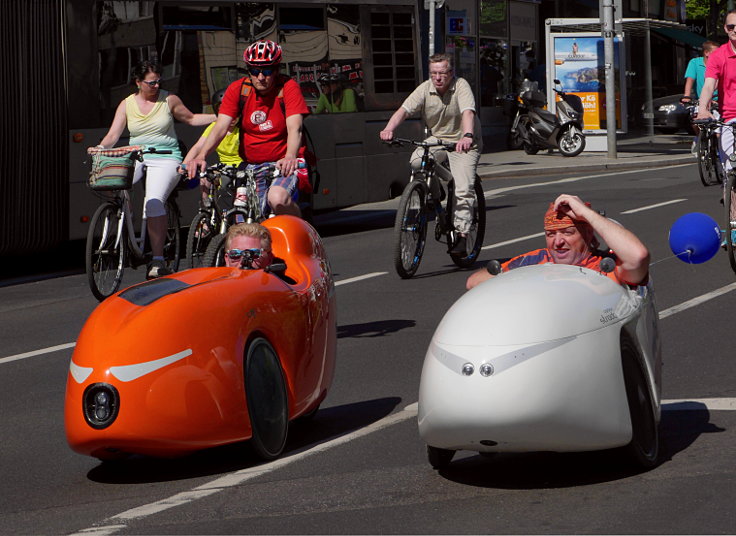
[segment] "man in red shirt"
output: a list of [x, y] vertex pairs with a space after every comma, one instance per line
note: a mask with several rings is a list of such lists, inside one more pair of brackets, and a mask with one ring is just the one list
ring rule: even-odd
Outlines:
[[[634, 285], [641, 284], [647, 280], [650, 255], [645, 245], [632, 233], [619, 224], [593, 210], [577, 196], [562, 194], [549, 207], [545, 215], [544, 224], [546, 248], [535, 250], [513, 258], [502, 265], [503, 271], [530, 265], [550, 263], [574, 265], [599, 270], [600, 261], [607, 255], [598, 250], [599, 242], [595, 236], [596, 232], [614, 253], [615, 269], [607, 275], [619, 283]], [[466, 283], [466, 288], [470, 289], [482, 282], [493, 277], [485, 267], [471, 274]]]
[[[276, 214], [300, 215], [299, 206], [292, 200], [297, 187], [298, 158], [304, 147], [302, 136], [303, 115], [310, 113], [298, 84], [288, 77], [280, 74], [279, 69], [282, 57], [281, 47], [272, 41], [262, 40], [252, 44], [244, 51], [244, 60], [249, 72], [248, 76], [232, 83], [227, 89], [221, 103], [217, 121], [201, 150], [184, 163], [189, 171], [190, 177], [195, 178], [197, 171], [206, 169], [206, 157], [215, 149], [226, 134], [231, 121], [240, 116], [240, 155], [248, 167], [256, 171], [256, 185], [263, 213], [267, 215], [269, 207]], [[274, 163], [281, 172], [269, 185], [269, 168]]]

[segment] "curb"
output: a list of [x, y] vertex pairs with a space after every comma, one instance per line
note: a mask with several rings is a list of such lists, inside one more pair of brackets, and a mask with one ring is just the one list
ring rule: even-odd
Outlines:
[[[629, 159], [618, 161], [605, 161], [595, 164], [568, 165], [544, 167], [539, 167], [491, 170], [485, 170], [479, 174], [481, 179], [491, 179], [496, 178], [536, 176], [563, 173], [578, 173], [600, 171], [646, 169], [665, 167], [689, 163], [696, 163], [691, 153], [673, 156], [667, 155], [658, 155], [657, 159], [637, 160], [633, 161]], [[505, 164], [498, 164], [500, 168]]]

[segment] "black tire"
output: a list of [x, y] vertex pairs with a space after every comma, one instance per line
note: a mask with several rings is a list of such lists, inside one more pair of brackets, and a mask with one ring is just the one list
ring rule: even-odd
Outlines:
[[520, 133], [517, 128], [516, 132], [509, 131], [507, 138], [507, 148], [510, 150], [518, 150], [522, 148], [523, 141]]
[[[472, 266], [477, 259], [482, 248], [485, 235], [486, 217], [486, 207], [485, 198], [481, 183], [481, 179], [476, 175], [473, 189], [475, 200], [474, 207], [472, 211], [472, 218], [471, 227], [467, 237], [468, 252], [464, 256], [451, 254], [451, 259], [458, 267], [465, 268]], [[452, 190], [452, 196], [448, 205], [450, 209], [448, 216], [448, 223], [452, 227], [455, 199], [454, 190]], [[451, 247], [452, 243], [447, 245]]]
[[283, 451], [288, 433], [288, 397], [286, 386], [278, 356], [269, 342], [264, 338], [259, 337], [251, 341], [246, 351], [244, 370], [245, 392], [252, 431], [251, 446], [258, 457], [265, 460], [270, 460], [279, 456]]
[[706, 135], [705, 131], [701, 131], [697, 138], [696, 145], [696, 154], [699, 174], [701, 181], [704, 186], [711, 186], [718, 183], [718, 170], [712, 158], [712, 138]]
[[224, 253], [226, 234], [218, 234], [211, 239], [202, 258], [202, 267], [220, 267], [225, 266]]
[[625, 451], [631, 461], [640, 468], [651, 468], [657, 465], [659, 457], [659, 431], [653, 408], [652, 399], [635, 347], [626, 337], [622, 337], [621, 344], [621, 352], [623, 373], [632, 428], [632, 439]]
[[205, 212], [198, 212], [193, 219], [189, 227], [186, 246], [186, 260], [190, 268], [196, 268], [204, 266], [203, 259], [208, 245], [211, 241], [216, 231], [209, 222], [210, 218], [209, 214]]
[[719, 149], [720, 141], [719, 137], [715, 134], [711, 134], [710, 141], [711, 160], [716, 176], [717, 182], [722, 185], [726, 180], [726, 172], [723, 163], [721, 162]]
[[180, 213], [177, 205], [168, 201], [166, 206], [168, 225], [166, 239], [164, 245], [164, 258], [168, 269], [175, 273], [179, 268], [181, 253], [181, 240], [180, 217]]
[[[122, 215], [120, 208], [114, 203], [107, 202], [99, 206], [92, 218], [88, 231], [86, 243], [85, 259], [86, 271], [90, 288], [95, 297], [101, 302], [119, 289], [124, 272], [127, 234], [125, 224], [119, 225]], [[122, 233], [118, 237], [118, 230]]]
[[730, 172], [727, 176], [726, 185], [723, 192], [724, 198], [724, 215], [725, 225], [724, 225], [726, 248], [732, 270], [736, 273], [736, 250], [731, 239], [733, 233], [736, 229], [736, 174]]
[[434, 447], [427, 445], [427, 452], [428, 460], [433, 469], [438, 470], [442, 470], [449, 466], [456, 451]]
[[561, 154], [566, 157], [574, 157], [581, 153], [585, 147], [585, 136], [576, 128], [572, 125], [570, 125], [558, 136], [558, 148]]
[[539, 147], [538, 147], [532, 143], [528, 143], [524, 142], [523, 145], [524, 152], [528, 155], [534, 155], [538, 153], [539, 149]]
[[399, 276], [404, 279], [411, 278], [416, 272], [422, 259], [423, 251], [426, 243], [427, 225], [428, 216], [426, 206], [427, 189], [425, 183], [420, 181], [411, 181], [405, 188], [398, 206], [394, 228], [394, 265]]

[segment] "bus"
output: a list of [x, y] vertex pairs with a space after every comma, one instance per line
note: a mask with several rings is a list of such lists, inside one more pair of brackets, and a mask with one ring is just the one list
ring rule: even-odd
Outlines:
[[[319, 162], [320, 182], [312, 200], [316, 211], [387, 199], [399, 194], [408, 180], [408, 152], [382, 144], [378, 135], [395, 109], [422, 80], [417, 0], [370, 0], [241, 2], [226, 0], [40, 0], [8, 2], [0, 20], [1, 40], [7, 63], [1, 149], [2, 234], [0, 256], [41, 251], [86, 237], [88, 223], [100, 201], [87, 186], [89, 167], [86, 148], [97, 144], [108, 129], [118, 103], [132, 91], [131, 71], [140, 60], [157, 59], [163, 66], [162, 88], [178, 95], [193, 112], [211, 112], [210, 95], [245, 75], [242, 51], [256, 39], [272, 39], [283, 46], [282, 70], [298, 82], [312, 112], [305, 120]], [[196, 211], [198, 194], [179, 195], [184, 226]], [[190, 147], [204, 130], [177, 123], [177, 135]], [[415, 118], [402, 127], [402, 135], [422, 136], [422, 125]], [[351, 106], [334, 96], [351, 94]]]

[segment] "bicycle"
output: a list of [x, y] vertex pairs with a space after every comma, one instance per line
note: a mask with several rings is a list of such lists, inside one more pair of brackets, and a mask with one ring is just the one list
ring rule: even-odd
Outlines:
[[[224, 255], [224, 248], [227, 232], [230, 226], [237, 223], [261, 223], [266, 217], [262, 210], [256, 187], [255, 169], [251, 168], [237, 171], [234, 185], [237, 189], [237, 194], [231, 209], [224, 211], [221, 219], [220, 232], [211, 239], [202, 258], [202, 266], [215, 267], [225, 266]], [[269, 165], [267, 171], [268, 183], [280, 174], [279, 169], [274, 165]]]
[[206, 177], [208, 181], [207, 202], [200, 201], [200, 206], [189, 227], [187, 238], [185, 255], [190, 268], [195, 268], [205, 266], [203, 261], [206, 250], [213, 237], [226, 232], [227, 210], [226, 206], [231, 206], [234, 195], [232, 191], [237, 171], [236, 167], [218, 163], [207, 168], [204, 172], [200, 173], [200, 178]]
[[736, 171], [736, 123], [728, 123], [718, 120], [710, 119], [694, 120], [693, 123], [699, 126], [707, 126], [714, 129], [721, 128], [730, 128], [734, 135], [733, 145], [732, 150], [728, 157], [731, 164], [731, 168], [725, 172], [726, 179], [723, 190], [724, 217], [725, 223], [724, 227], [721, 231], [724, 236], [724, 243], [732, 270], [736, 273]]
[[[455, 206], [454, 181], [447, 162], [437, 163], [430, 149], [438, 146], [449, 151], [454, 150], [455, 145], [442, 142], [429, 142], [400, 138], [395, 138], [389, 143], [401, 146], [408, 144], [423, 148], [420, 168], [412, 173], [409, 181], [402, 194], [397, 211], [394, 227], [394, 266], [399, 276], [403, 279], [411, 278], [416, 272], [422, 259], [426, 238], [428, 223], [431, 216], [435, 216], [435, 239], [439, 242], [445, 240], [449, 251], [455, 243], [457, 238], [453, 223]], [[475, 200], [471, 209], [471, 226], [467, 236], [467, 250], [465, 255], [450, 254], [452, 260], [458, 267], [466, 268], [472, 265], [477, 259], [484, 240], [486, 217], [485, 197], [480, 182], [480, 178], [476, 175], [473, 187]], [[442, 182], [447, 182], [447, 195], [445, 193]], [[446, 198], [446, 207], [441, 203]]]
[[[130, 193], [136, 161], [143, 161], [143, 154], [171, 154], [171, 151], [158, 151], [155, 147], [147, 148], [140, 146], [125, 146], [112, 149], [96, 149], [91, 153], [93, 162], [88, 186], [105, 200], [96, 210], [90, 222], [86, 241], [85, 263], [89, 286], [94, 296], [101, 301], [116, 292], [120, 286], [126, 265], [134, 269], [151, 261], [152, 255], [146, 244], [146, 217], [142, 217], [140, 237], [135, 235]], [[164, 256], [167, 268], [173, 271], [178, 269], [180, 254], [180, 212], [176, 201], [177, 193], [176, 188], [170, 195], [166, 204], [168, 227], [164, 248]]]
[[[696, 141], [696, 155], [698, 163], [698, 169], [701, 182], [705, 187], [723, 183], [725, 173], [720, 160], [719, 147], [718, 126], [709, 122], [702, 125], [693, 121], [693, 125], [697, 125], [699, 129]], [[698, 101], [691, 98], [686, 107], [690, 112], [692, 116], [697, 115]]]

